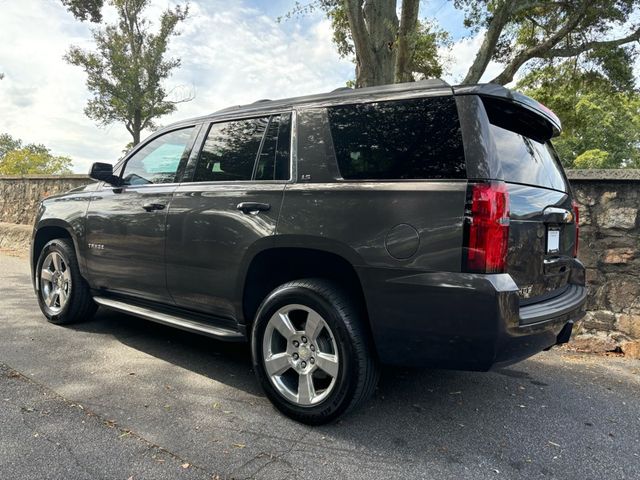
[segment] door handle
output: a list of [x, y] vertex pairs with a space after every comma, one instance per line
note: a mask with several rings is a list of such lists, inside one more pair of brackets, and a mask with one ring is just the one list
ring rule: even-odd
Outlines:
[[271, 208], [270, 204], [266, 203], [252, 202], [243, 202], [238, 204], [236, 208], [246, 214], [257, 214], [262, 211], [267, 211]]
[[142, 208], [148, 212], [150, 212], [156, 210], [163, 210], [166, 206], [165, 204], [157, 203], [147, 203], [149, 204], [144, 204]]
[[543, 212], [543, 223], [570, 223], [574, 221], [574, 216], [573, 212], [563, 208], [553, 207], [546, 207]]

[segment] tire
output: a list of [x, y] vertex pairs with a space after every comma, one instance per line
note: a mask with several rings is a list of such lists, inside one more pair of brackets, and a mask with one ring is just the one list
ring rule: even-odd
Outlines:
[[269, 294], [259, 308], [253, 325], [251, 339], [254, 370], [266, 395], [278, 410], [296, 421], [311, 425], [318, 425], [330, 422], [365, 402], [374, 391], [378, 378], [378, 370], [370, 337], [357, 307], [331, 282], [321, 279], [304, 279], [285, 283]]
[[53, 239], [43, 247], [38, 259], [35, 272], [36, 278], [36, 293], [41, 310], [49, 322], [60, 325], [80, 322], [92, 318], [98, 308], [92, 298], [89, 287], [80, 273], [73, 243], [71, 239]]

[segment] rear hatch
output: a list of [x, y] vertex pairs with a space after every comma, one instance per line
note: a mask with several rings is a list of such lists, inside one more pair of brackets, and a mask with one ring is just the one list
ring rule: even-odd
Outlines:
[[567, 288], [574, 256], [577, 252], [578, 225], [577, 216], [569, 186], [556, 153], [549, 138], [551, 131], [542, 116], [507, 101], [488, 98], [482, 98], [490, 123], [490, 133], [495, 145], [499, 168], [498, 179], [505, 182], [509, 200], [509, 232], [505, 271], [511, 275], [519, 289], [521, 306], [549, 299], [562, 294]]

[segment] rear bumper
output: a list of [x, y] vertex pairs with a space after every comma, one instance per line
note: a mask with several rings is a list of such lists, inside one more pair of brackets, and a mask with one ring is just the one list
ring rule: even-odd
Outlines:
[[520, 308], [517, 286], [509, 274], [428, 273], [409, 274], [405, 271], [371, 268], [364, 268], [359, 271], [364, 286], [370, 322], [379, 359], [387, 364], [484, 371], [520, 361], [554, 345], [568, 341], [573, 323], [584, 315], [587, 289], [584, 285], [584, 267], [576, 260], [569, 287], [559, 296], [543, 302]]

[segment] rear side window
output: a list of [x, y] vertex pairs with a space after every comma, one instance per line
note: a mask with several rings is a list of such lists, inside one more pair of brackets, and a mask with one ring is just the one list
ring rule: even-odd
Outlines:
[[493, 100], [483, 99], [484, 104], [491, 124], [491, 130], [498, 156], [504, 181], [544, 187], [567, 192], [567, 187], [556, 152], [548, 139], [551, 135], [551, 131], [540, 116], [521, 108], [516, 108], [511, 104]]
[[291, 114], [272, 115], [266, 131], [265, 140], [259, 156], [255, 174], [255, 180], [289, 180], [290, 160], [291, 124]]
[[193, 181], [236, 181], [289, 179], [289, 160], [291, 125], [291, 114], [279, 114], [270, 116], [212, 124], [199, 156]]
[[332, 136], [341, 175], [345, 180], [422, 179], [458, 179], [467, 177], [460, 128], [454, 97], [448, 96], [332, 107], [328, 109]]

